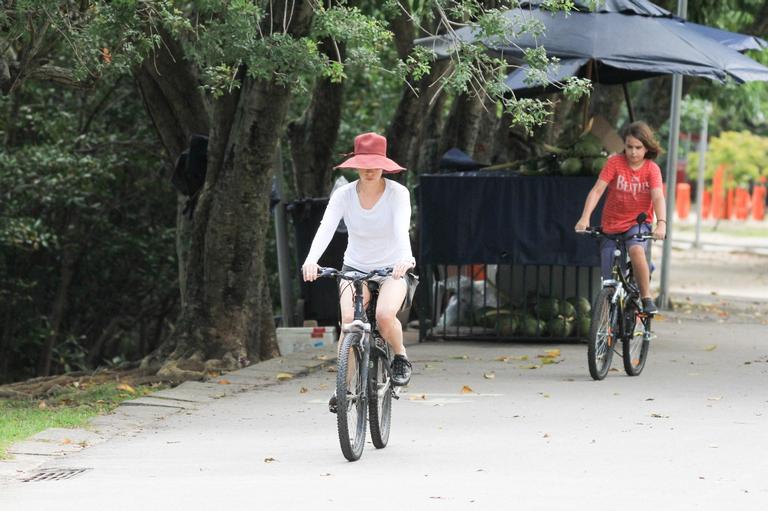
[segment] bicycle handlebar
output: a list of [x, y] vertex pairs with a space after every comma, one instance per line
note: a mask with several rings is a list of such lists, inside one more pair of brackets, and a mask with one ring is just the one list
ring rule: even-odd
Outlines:
[[626, 238], [621, 234], [612, 235], [604, 233], [600, 227], [589, 227], [585, 230], [581, 231], [576, 231], [577, 234], [584, 234], [596, 238], [604, 237], [616, 241], [624, 241], [628, 239], [647, 240], [653, 240], [654, 238], [653, 233], [638, 233]]
[[334, 268], [326, 267], [319, 267], [318, 277], [338, 277], [342, 279], [350, 281], [363, 280], [368, 280], [375, 276], [387, 277], [391, 275], [394, 269], [392, 267], [388, 267], [379, 269], [375, 269], [368, 273], [364, 273], [356, 271], [343, 272]]

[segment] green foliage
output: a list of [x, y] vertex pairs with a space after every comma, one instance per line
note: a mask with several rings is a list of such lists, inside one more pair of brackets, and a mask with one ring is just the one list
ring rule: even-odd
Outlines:
[[[737, 132], [733, 131], [723, 131], [719, 136], [710, 138], [706, 160], [706, 179], [712, 179], [715, 171], [720, 164], [725, 164], [728, 169], [728, 175], [732, 184], [743, 185], [762, 175], [768, 175], [768, 137], [759, 136], [746, 131]], [[699, 153], [693, 153], [690, 158], [688, 169], [689, 174], [694, 180], [698, 167]]]
[[[158, 147], [131, 81], [104, 79], [94, 91], [63, 90], [30, 82], [17, 95], [23, 103], [17, 115], [0, 116], [0, 138], [17, 140], [15, 145], [6, 145], [0, 156], [0, 294], [3, 305], [0, 321], [0, 381], [33, 376], [45, 341], [52, 333], [53, 304], [61, 286], [65, 266], [71, 266], [73, 274], [64, 301], [65, 309], [53, 349], [54, 370], [82, 370], [121, 354], [132, 360], [155, 346], [167, 332], [166, 317], [172, 314], [177, 294], [174, 248], [175, 194], [161, 179]], [[9, 112], [12, 99], [0, 96], [0, 112]]]

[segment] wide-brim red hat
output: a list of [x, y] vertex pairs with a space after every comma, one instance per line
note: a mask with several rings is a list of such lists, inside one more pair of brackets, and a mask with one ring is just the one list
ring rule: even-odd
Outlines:
[[354, 155], [335, 167], [336, 168], [373, 169], [381, 169], [386, 173], [395, 173], [407, 170], [386, 156], [386, 148], [387, 142], [385, 137], [372, 132], [362, 134], [355, 137], [354, 144]]

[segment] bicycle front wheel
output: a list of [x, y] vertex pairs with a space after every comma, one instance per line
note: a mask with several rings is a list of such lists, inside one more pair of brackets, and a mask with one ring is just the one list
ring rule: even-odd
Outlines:
[[336, 390], [337, 402], [337, 415], [338, 435], [342, 452], [346, 459], [350, 461], [357, 461], [363, 452], [366, 432], [366, 397], [365, 392], [366, 370], [360, 333], [352, 333], [346, 335], [343, 340], [339, 355]]
[[611, 366], [616, 333], [615, 314], [612, 310], [613, 306], [611, 301], [614, 290], [610, 288], [602, 288], [593, 307], [593, 314], [588, 342], [588, 364], [591, 377], [595, 380], [603, 380], [607, 374]]
[[392, 390], [392, 385], [388, 369], [388, 358], [377, 350], [372, 350], [369, 380], [370, 384], [369, 391], [370, 400], [369, 405], [369, 424], [373, 445], [378, 449], [384, 448], [388, 442], [390, 432], [391, 420]]
[[647, 358], [649, 349], [650, 327], [651, 317], [644, 318], [635, 313], [635, 321], [631, 327], [631, 332], [628, 332], [628, 337], [623, 341], [622, 352], [624, 369], [628, 376], [636, 376], [640, 375], [644, 368]]

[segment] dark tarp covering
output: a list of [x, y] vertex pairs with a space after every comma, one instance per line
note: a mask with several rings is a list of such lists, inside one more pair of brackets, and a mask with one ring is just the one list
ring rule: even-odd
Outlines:
[[[522, 176], [513, 173], [480, 171], [449, 174], [424, 174], [419, 177], [420, 255], [418, 260], [420, 264], [451, 264], [506, 263], [539, 265], [588, 266], [599, 266], [598, 246], [594, 239], [574, 233], [574, 226], [580, 217], [587, 194], [595, 183], [596, 177]], [[593, 225], [599, 221], [601, 205], [593, 215]]]
[[[328, 198], [298, 200], [288, 204], [286, 209], [292, 219], [295, 230], [296, 242], [296, 255], [299, 266], [304, 262], [321, 221], [328, 202]], [[319, 325], [335, 325], [338, 321], [338, 292], [335, 280], [324, 278], [311, 283], [305, 282], [300, 278], [301, 296], [304, 300], [304, 319], [316, 319]], [[319, 266], [327, 266], [340, 269], [343, 262], [343, 255], [347, 245], [347, 233], [337, 230], [319, 262]], [[300, 268], [296, 268], [297, 274], [300, 274]]]

